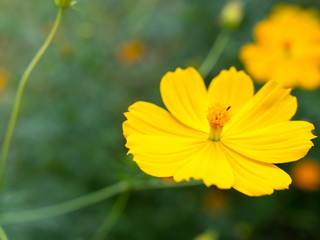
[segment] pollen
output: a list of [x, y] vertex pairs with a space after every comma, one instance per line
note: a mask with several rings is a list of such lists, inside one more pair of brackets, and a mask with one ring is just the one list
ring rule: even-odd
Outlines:
[[231, 106], [226, 107], [222, 107], [220, 104], [216, 104], [214, 105], [209, 107], [208, 110], [207, 118], [211, 127], [223, 127], [230, 119], [230, 115], [229, 111], [231, 107]]
[[208, 108], [208, 111], [207, 118], [210, 125], [210, 130], [209, 139], [215, 141], [219, 141], [221, 137], [222, 129], [229, 121], [231, 116], [230, 113], [231, 106], [225, 107], [217, 103]]

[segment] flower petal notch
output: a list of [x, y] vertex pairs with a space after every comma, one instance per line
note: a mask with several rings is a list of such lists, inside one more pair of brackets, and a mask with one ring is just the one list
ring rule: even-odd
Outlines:
[[320, 87], [320, 21], [319, 14], [316, 9], [304, 9], [298, 6], [292, 5], [278, 5], [273, 10], [268, 18], [258, 23], [254, 29], [254, 43], [250, 43], [243, 46], [240, 52], [240, 58], [249, 74], [258, 82], [265, 82], [271, 79], [282, 83], [286, 87], [299, 87], [310, 90]]
[[228, 189], [233, 188], [249, 196], [259, 196], [271, 194], [276, 190], [287, 189], [291, 182], [290, 176], [274, 164], [295, 161], [305, 156], [313, 144], [311, 140], [316, 137], [311, 133], [315, 126], [305, 121], [290, 121], [297, 109], [297, 99], [290, 94], [290, 89], [285, 89], [281, 84], [271, 81], [266, 84], [255, 94], [252, 79], [245, 73], [232, 67], [228, 70], [224, 70], [210, 83], [208, 91], [200, 74], [193, 68], [182, 69], [178, 68], [175, 72], [169, 72], [162, 78], [160, 86], [161, 94], [168, 111], [148, 102], [137, 102], [129, 107], [129, 111], [125, 113], [127, 119], [123, 124], [124, 135], [127, 140], [126, 147], [141, 170], [150, 175], [157, 177], [171, 177], [177, 182], [190, 179], [201, 180], [207, 187], [214, 185], [222, 189]]

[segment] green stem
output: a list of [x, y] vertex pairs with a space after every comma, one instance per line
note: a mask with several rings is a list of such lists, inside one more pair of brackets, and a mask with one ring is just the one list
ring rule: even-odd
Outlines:
[[130, 195], [130, 191], [126, 191], [121, 194], [118, 197], [111, 211], [106, 218], [98, 230], [91, 239], [92, 240], [102, 240], [107, 239], [108, 234], [119, 218], [124, 209], [126, 205]]
[[109, 198], [116, 195], [120, 193], [128, 190], [129, 185], [124, 182], [120, 182], [113, 185], [107, 187], [103, 189], [78, 198], [55, 205], [41, 208], [9, 213], [3, 213], [0, 217], [0, 223], [2, 224], [7, 223], [5, 224], [11, 223], [31, 221], [39, 220], [56, 216], [62, 215], [66, 213], [74, 211], [93, 204]]
[[22, 98], [27, 81], [33, 70], [47, 49], [56, 33], [61, 21], [63, 13], [63, 8], [60, 8], [53, 26], [47, 38], [28, 66], [22, 76], [17, 90], [14, 106], [12, 111], [5, 135], [0, 158], [0, 183], [4, 182], [3, 181], [3, 177], [11, 142], [16, 123], [20, 108]]
[[173, 182], [167, 182], [161, 179], [157, 178], [153, 178], [147, 182], [144, 180], [136, 181], [131, 183], [131, 190], [137, 190], [135, 191], [142, 190], [160, 189], [173, 188], [185, 187], [201, 185], [203, 183], [200, 181], [186, 181], [177, 183]]
[[8, 240], [8, 238], [3, 228], [1, 226], [0, 228], [0, 240]]
[[222, 53], [230, 37], [231, 33], [230, 31], [222, 29], [220, 32], [213, 45], [207, 56], [201, 65], [198, 69], [201, 74], [204, 78], [206, 78], [210, 72], [211, 72]]
[[176, 183], [169, 183], [165, 182], [160, 179], [152, 179], [149, 181], [144, 180], [136, 181], [130, 184], [127, 182], [119, 182], [117, 183], [97, 191], [72, 200], [67, 201], [59, 204], [46, 207], [22, 211], [3, 213], [0, 216], [0, 224], [10, 224], [14, 223], [32, 221], [44, 219], [61, 215], [71, 212], [102, 201], [109, 198], [121, 193], [128, 191], [134, 191], [154, 189], [185, 187], [198, 185], [202, 183], [199, 181], [195, 181]]

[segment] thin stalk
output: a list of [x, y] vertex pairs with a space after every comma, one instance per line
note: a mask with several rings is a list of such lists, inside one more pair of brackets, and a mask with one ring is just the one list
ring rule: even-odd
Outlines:
[[1, 226], [0, 229], [0, 240], [9, 240], [3, 228]]
[[8, 153], [10, 148], [12, 137], [15, 127], [20, 108], [23, 95], [25, 87], [30, 75], [41, 58], [49, 46], [58, 29], [59, 25], [60, 25], [63, 13], [63, 8], [59, 8], [59, 10], [53, 26], [47, 38], [39, 50], [29, 64], [22, 76], [19, 83], [17, 91], [14, 105], [6, 131], [6, 135], [5, 135], [0, 158], [0, 183], [4, 182], [3, 181], [4, 170], [7, 162]]
[[125, 182], [119, 182], [107, 187], [89, 194], [58, 204], [46, 207], [32, 209], [28, 210], [12, 212], [2, 213], [0, 216], [0, 224], [11, 224], [20, 222], [24, 222], [40, 220], [62, 215], [69, 213], [94, 204], [102, 201], [127, 191], [133, 191], [146, 190], [166, 188], [173, 188], [193, 186], [202, 184], [200, 181], [195, 181], [176, 183], [168, 183], [158, 179], [152, 179], [148, 181], [142, 180], [131, 183]]
[[213, 45], [207, 56], [201, 65], [198, 69], [201, 74], [204, 78], [206, 78], [210, 72], [211, 72], [221, 55], [230, 37], [231, 33], [230, 31], [223, 29], [220, 32]]
[[34, 221], [48, 218], [65, 214], [85, 207], [94, 204], [128, 190], [128, 185], [124, 182], [119, 182], [105, 188], [83, 196], [59, 204], [41, 208], [9, 213], [4, 213], [0, 215], [0, 223], [3, 224], [13, 223], [20, 222]]
[[119, 195], [114, 205], [104, 221], [100, 227], [91, 239], [92, 240], [102, 240], [107, 239], [107, 237], [112, 228], [115, 224], [119, 218], [125, 207], [128, 201], [130, 195], [130, 191], [125, 191]]

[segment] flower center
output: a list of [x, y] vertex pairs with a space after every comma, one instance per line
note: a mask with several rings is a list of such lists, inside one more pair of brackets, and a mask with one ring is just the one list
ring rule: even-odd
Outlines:
[[208, 110], [207, 118], [209, 122], [210, 126], [210, 129], [209, 140], [215, 141], [219, 141], [220, 140], [223, 127], [227, 124], [230, 119], [230, 111], [231, 106], [225, 107], [224, 107], [217, 103], [212, 106], [209, 107]]

